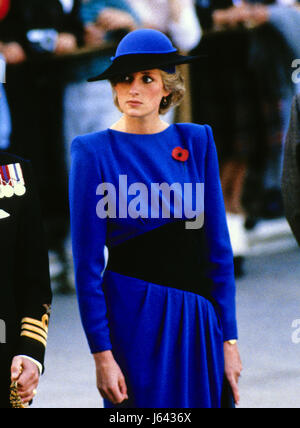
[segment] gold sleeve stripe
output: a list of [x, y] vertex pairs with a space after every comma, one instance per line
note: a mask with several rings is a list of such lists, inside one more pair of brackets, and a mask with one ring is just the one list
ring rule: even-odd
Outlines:
[[45, 333], [45, 331], [39, 328], [29, 324], [22, 324], [22, 325], [21, 329], [31, 331], [39, 334], [47, 340], [47, 333]]
[[46, 347], [47, 343], [45, 339], [44, 339], [40, 336], [34, 333], [32, 333], [30, 332], [25, 330], [21, 332], [21, 336], [25, 336], [35, 340], [38, 341], [43, 344], [46, 349]]
[[46, 322], [38, 321], [38, 320], [26, 317], [27, 318], [23, 318], [21, 322], [23, 325], [23, 323], [27, 323], [32, 324], [39, 327], [45, 331], [47, 334], [48, 332], [48, 324]]

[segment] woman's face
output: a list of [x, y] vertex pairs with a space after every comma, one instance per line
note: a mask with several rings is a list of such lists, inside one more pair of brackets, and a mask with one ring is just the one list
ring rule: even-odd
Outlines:
[[161, 74], [157, 68], [152, 70], [142, 71], [126, 75], [120, 79], [120, 80], [114, 87], [116, 92], [119, 105], [122, 112], [129, 117], [142, 118], [159, 114], [159, 110], [162, 99], [170, 94], [165, 90]]

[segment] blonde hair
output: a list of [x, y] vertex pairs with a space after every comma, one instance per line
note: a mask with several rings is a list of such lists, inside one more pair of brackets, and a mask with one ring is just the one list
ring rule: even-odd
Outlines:
[[[159, 110], [159, 115], [164, 115], [172, 108], [179, 105], [183, 99], [185, 94], [185, 83], [184, 78], [182, 74], [178, 68], [176, 68], [176, 73], [172, 74], [166, 72], [162, 70], [159, 70], [161, 74], [164, 87], [165, 90], [171, 93], [166, 97], [163, 98], [161, 102]], [[114, 102], [117, 108], [121, 111], [118, 100], [116, 91], [115, 91], [114, 87], [119, 81], [119, 77], [112, 79], [111, 78], [110, 82], [112, 86]]]

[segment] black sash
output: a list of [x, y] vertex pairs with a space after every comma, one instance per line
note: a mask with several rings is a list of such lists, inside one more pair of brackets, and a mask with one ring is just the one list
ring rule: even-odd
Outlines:
[[212, 301], [211, 295], [212, 281], [208, 276], [209, 265], [207, 261], [207, 251], [205, 241], [205, 233], [203, 228], [199, 229], [185, 229], [185, 221], [181, 220], [174, 220], [164, 225], [158, 227], [126, 241], [119, 245], [109, 248], [109, 258], [107, 269], [123, 275], [136, 278], [161, 285], [192, 292], [202, 296]]

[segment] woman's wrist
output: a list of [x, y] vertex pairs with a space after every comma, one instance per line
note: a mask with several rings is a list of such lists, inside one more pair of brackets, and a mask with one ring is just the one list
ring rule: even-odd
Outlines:
[[112, 361], [114, 358], [111, 350], [108, 350], [93, 354], [94, 359], [96, 364], [106, 364]]

